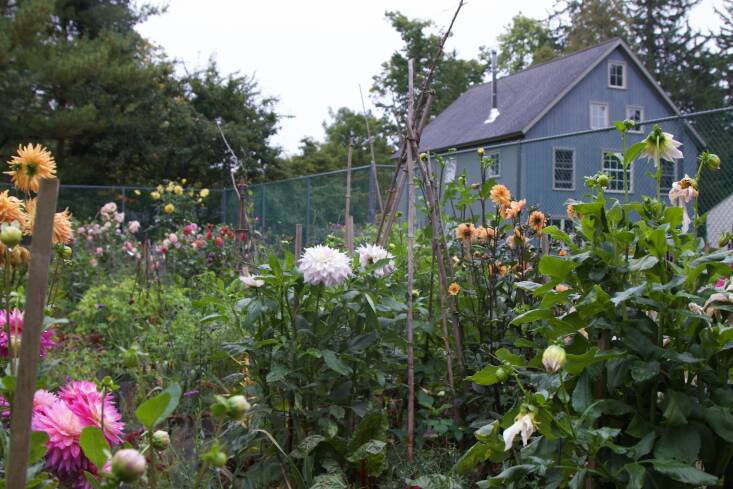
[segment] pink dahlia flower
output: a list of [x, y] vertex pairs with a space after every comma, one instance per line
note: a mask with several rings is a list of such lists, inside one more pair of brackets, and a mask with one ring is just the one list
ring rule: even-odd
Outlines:
[[113, 445], [121, 442], [121, 435], [124, 425], [121, 420], [121, 416], [114, 403], [111, 394], [107, 393], [102, 401], [102, 393], [98, 391], [95, 383], [88, 381], [72, 381], [59, 391], [59, 396], [78, 417], [83, 426], [91, 426], [102, 427], [102, 420], [104, 425], [103, 430], [108, 442]]
[[[10, 318], [11, 338], [21, 339], [23, 324], [23, 312], [17, 309], [13, 309], [10, 313]], [[0, 312], [0, 356], [4, 357], [8, 357], [8, 351], [7, 322], [7, 314], [4, 310]], [[54, 337], [54, 332], [51, 328], [41, 333], [40, 346], [40, 356], [45, 357], [49, 350], [55, 347], [56, 343]]]
[[32, 430], [47, 432], [49, 438], [46, 457], [46, 467], [63, 481], [74, 478], [88, 468], [90, 462], [84, 457], [79, 444], [79, 439], [84, 426], [79, 418], [62, 399], [58, 399], [43, 410], [35, 411], [32, 420]]

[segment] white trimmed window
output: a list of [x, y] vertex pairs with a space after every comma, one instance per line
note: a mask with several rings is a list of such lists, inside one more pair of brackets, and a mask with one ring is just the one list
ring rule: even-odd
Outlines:
[[621, 61], [609, 61], [608, 66], [608, 86], [611, 88], [626, 89], [626, 64]]
[[548, 224], [554, 226], [563, 231], [568, 232], [572, 231], [573, 224], [572, 220], [564, 218], [552, 218], [552, 217], [548, 219]]
[[625, 119], [632, 120], [637, 123], [637, 127], [629, 132], [636, 133], [643, 133], [640, 123], [644, 120], [644, 108], [641, 106], [626, 106], [626, 110]]
[[[623, 158], [622, 154], [616, 151], [604, 151], [602, 158], [602, 171], [609, 175], [609, 184], [606, 191], [613, 192], [623, 192], [624, 186], [624, 177]], [[629, 188], [629, 192], [633, 192], [633, 184], [632, 173], [629, 168], [627, 171], [627, 176]]]
[[660, 188], [661, 192], [668, 192], [672, 189], [672, 185], [676, 179], [676, 168], [674, 163], [664, 160], [661, 161], [662, 167], [662, 171], [660, 183]]
[[558, 190], [574, 190], [575, 162], [575, 150], [568, 148], [554, 148], [553, 153], [553, 189]]
[[454, 156], [450, 157], [444, 157], [443, 181], [443, 185], [454, 181], [456, 177], [457, 167], [457, 158]]
[[608, 121], [608, 104], [604, 102], [590, 102], [590, 129], [596, 129], [607, 128], [609, 124]]
[[487, 153], [485, 157], [491, 158], [492, 162], [491, 166], [487, 170], [487, 175], [493, 178], [500, 177], [501, 173], [501, 167], [500, 152], [494, 152], [492, 153]]

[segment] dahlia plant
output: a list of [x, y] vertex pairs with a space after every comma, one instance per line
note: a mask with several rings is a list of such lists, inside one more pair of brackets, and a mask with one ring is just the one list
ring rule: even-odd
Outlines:
[[[532, 297], [531, 308], [514, 306], [514, 316], [504, 338], [514, 344], [469, 378], [477, 389], [502, 393], [510, 407], [503, 408], [497, 397], [487, 396], [499, 414], [489, 415], [490, 421], [475, 432], [477, 441], [455, 466], [462, 473], [479, 466], [487, 477], [482, 487], [710, 487], [733, 475], [730, 446], [733, 441], [733, 392], [730, 387], [729, 370], [733, 365], [728, 317], [732, 297], [727, 290], [733, 256], [728, 250], [705, 251], [703, 240], [686, 231], [683, 208], [691, 192], [680, 196], [676, 193], [690, 188], [684, 179], [673, 188], [671, 208], [658, 199], [645, 198], [640, 202], [608, 201], [603, 191], [608, 180], [601, 175], [587, 178], [591, 200], [569, 202], [573, 228], [570, 234], [551, 226], [541, 230], [562, 246], [562, 251], [541, 256], [536, 274], [515, 283], [512, 291]], [[678, 150], [672, 135], [652, 133], [646, 140], [646, 156], [676, 159]], [[631, 147], [623, 159], [633, 161], [641, 150]], [[521, 444], [514, 438], [521, 433]]]

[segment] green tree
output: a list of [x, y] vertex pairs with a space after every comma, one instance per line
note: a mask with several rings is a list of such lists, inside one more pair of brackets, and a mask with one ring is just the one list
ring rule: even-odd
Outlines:
[[[521, 12], [513, 18], [511, 23], [505, 27], [505, 31], [498, 36], [499, 46], [497, 61], [499, 69], [503, 72], [508, 73], [519, 71], [537, 63], [549, 60], [558, 55], [559, 48], [549, 28], [541, 21], [525, 16]], [[489, 50], [483, 46], [481, 55], [484, 60], [489, 60]]]
[[629, 17], [625, 2], [621, 0], [567, 0], [556, 5], [555, 11], [548, 20], [554, 25], [554, 31], [562, 45], [563, 52], [568, 53], [584, 49], [617, 37], [626, 38], [626, 29], [629, 23]]
[[[300, 175], [345, 168], [347, 160], [349, 136], [352, 138], [352, 162], [353, 166], [370, 164], [371, 158], [366, 122], [363, 113], [356, 112], [346, 107], [342, 107], [335, 111], [329, 110], [330, 119], [323, 123], [325, 137], [323, 142], [318, 142], [311, 138], [305, 138], [301, 141], [300, 154], [294, 156], [290, 159], [289, 166], [292, 174]], [[368, 112], [369, 126], [372, 136], [376, 163], [381, 164], [388, 163], [394, 149], [389, 143], [386, 123]]]
[[[376, 106], [385, 112], [388, 122], [388, 128], [396, 133], [404, 122], [407, 110], [408, 76], [407, 64], [409, 59], [415, 59], [415, 84], [417, 97], [440, 45], [441, 36], [430, 30], [435, 26], [431, 21], [412, 19], [397, 11], [392, 11], [385, 14], [392, 26], [400, 35], [403, 45], [399, 50], [393, 53], [389, 60], [383, 63], [381, 72], [373, 77], [372, 91]], [[438, 114], [451, 103], [471, 85], [481, 82], [487, 67], [485, 61], [460, 59], [455, 51], [446, 51], [436, 69], [432, 86], [435, 92], [431, 113]]]
[[720, 57], [718, 61], [718, 66], [723, 79], [724, 101], [725, 106], [733, 103], [733, 0], [724, 0], [721, 8], [715, 10], [721, 21], [720, 33], [715, 38]]

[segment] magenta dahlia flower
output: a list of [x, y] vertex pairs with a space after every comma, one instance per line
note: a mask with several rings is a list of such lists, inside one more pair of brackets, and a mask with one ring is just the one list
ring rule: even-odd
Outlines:
[[92, 426], [103, 427], [104, 434], [110, 444], [114, 445], [121, 442], [121, 435], [124, 425], [121, 420], [121, 416], [110, 393], [106, 393], [102, 400], [102, 393], [98, 391], [95, 383], [88, 381], [71, 381], [59, 391], [59, 397], [66, 402], [70, 409], [77, 415], [84, 426]]
[[[14, 308], [9, 315], [10, 320], [11, 338], [15, 338], [20, 339], [22, 333], [24, 312]], [[6, 310], [0, 311], [0, 356], [4, 357], [8, 356], [8, 342], [7, 330], [8, 316]], [[48, 329], [41, 333], [40, 346], [40, 356], [45, 357], [48, 351], [55, 347], [56, 343], [54, 337], [54, 333], [52, 329]]]

